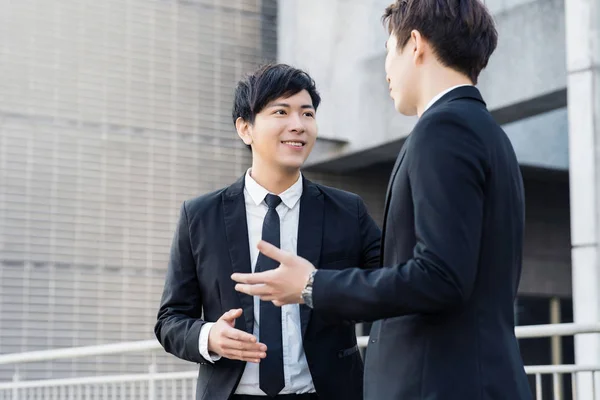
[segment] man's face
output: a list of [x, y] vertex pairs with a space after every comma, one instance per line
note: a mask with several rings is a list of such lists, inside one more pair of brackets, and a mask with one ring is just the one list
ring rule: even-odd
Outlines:
[[252, 140], [253, 157], [268, 165], [289, 170], [296, 170], [301, 167], [309, 155], [315, 143], [318, 131], [315, 116], [315, 112], [310, 95], [305, 89], [288, 98], [281, 97], [270, 102], [257, 114], [253, 125], [249, 127]]
[[385, 64], [386, 77], [389, 87], [390, 95], [394, 101], [395, 107], [397, 111], [405, 115], [415, 115], [417, 111], [416, 107], [415, 90], [417, 86], [417, 77], [413, 54], [413, 42], [411, 38], [402, 50], [397, 48], [397, 39], [394, 33], [391, 33], [386, 43], [387, 54]]

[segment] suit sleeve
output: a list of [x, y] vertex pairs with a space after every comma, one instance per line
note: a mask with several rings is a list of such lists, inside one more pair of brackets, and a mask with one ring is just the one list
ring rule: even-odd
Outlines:
[[[418, 132], [414, 132], [406, 159], [414, 209], [416, 244], [413, 251], [413, 257], [405, 263], [374, 270], [349, 269], [340, 271], [321, 270], [316, 274], [313, 290], [313, 302], [315, 310], [324, 310], [352, 319], [369, 321], [416, 313], [437, 313], [460, 305], [470, 298], [476, 277], [483, 217], [484, 191], [486, 171], [485, 150], [477, 134], [464, 126], [463, 122], [453, 115], [437, 115], [435, 120], [424, 121]], [[403, 211], [391, 209], [391, 214]]]
[[171, 246], [170, 257], [164, 288], [155, 326], [155, 334], [158, 340], [167, 352], [185, 360], [198, 363], [207, 361], [201, 355], [199, 348], [199, 337], [202, 326], [206, 323], [202, 319], [202, 308], [201, 291], [196, 274], [196, 267], [191, 247], [188, 221], [185, 202], [182, 206], [180, 216]]
[[358, 216], [360, 229], [361, 249], [361, 267], [366, 268], [376, 268], [380, 266], [380, 255], [381, 231], [373, 219], [369, 214], [363, 201], [359, 197], [358, 202]]

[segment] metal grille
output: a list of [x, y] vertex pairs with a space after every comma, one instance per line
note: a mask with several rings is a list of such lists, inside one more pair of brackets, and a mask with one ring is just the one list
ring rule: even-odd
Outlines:
[[[169, 0], [0, 0], [0, 221], [0, 354], [13, 352], [151, 338], [178, 209], [183, 200], [224, 186], [242, 174], [249, 164], [250, 155], [235, 135], [230, 116], [233, 86], [242, 73], [276, 57], [276, 0], [181, 1]], [[27, 379], [108, 373], [147, 371], [149, 360], [141, 356], [115, 356], [23, 366], [19, 373]], [[181, 367], [171, 356], [159, 362], [161, 372]], [[0, 380], [10, 379], [15, 370], [0, 369]]]

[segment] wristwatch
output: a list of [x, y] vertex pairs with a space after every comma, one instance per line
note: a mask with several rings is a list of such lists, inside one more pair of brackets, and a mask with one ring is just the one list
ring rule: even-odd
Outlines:
[[313, 290], [314, 277], [317, 271], [317, 269], [316, 269], [310, 273], [308, 280], [305, 287], [302, 291], [301, 296], [304, 302], [308, 307], [313, 308], [313, 300], [312, 296]]

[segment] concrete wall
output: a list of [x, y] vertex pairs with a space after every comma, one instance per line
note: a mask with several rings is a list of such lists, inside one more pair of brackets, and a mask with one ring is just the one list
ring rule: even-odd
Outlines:
[[[304, 68], [313, 75], [323, 96], [323, 102], [318, 114], [321, 139], [310, 162], [318, 163], [347, 154], [358, 152], [404, 137], [409, 133], [416, 120], [399, 115], [394, 111], [385, 80], [384, 66], [386, 33], [380, 22], [381, 13], [391, 0], [358, 1], [346, 0], [332, 0], [325, 2], [317, 0], [279, 0], [278, 59]], [[495, 0], [486, 2], [495, 17], [499, 33], [498, 47], [481, 78], [479, 86], [490, 108], [501, 123], [507, 123], [566, 106], [566, 83], [564, 21], [564, 5], [562, 0]], [[541, 134], [535, 137], [536, 144], [517, 142], [518, 153], [531, 153], [531, 148], [544, 159], [551, 159], [556, 143], [544, 147], [545, 136]], [[559, 163], [551, 168], [564, 168], [564, 163]], [[566, 135], [560, 141], [566, 143]]]
[[[579, 323], [597, 323], [600, 319], [600, 239], [599, 235], [600, 219], [600, 159], [598, 151], [600, 136], [600, 6], [597, 1], [577, 0], [567, 0], [566, 5], [567, 43], [569, 136], [571, 193], [571, 219], [573, 272], [574, 322]], [[575, 338], [576, 360], [579, 365], [598, 365], [600, 361], [600, 335], [580, 335]], [[600, 395], [600, 387], [593, 383], [594, 377], [581, 374], [577, 380], [578, 399], [585, 400], [596, 398]]]

